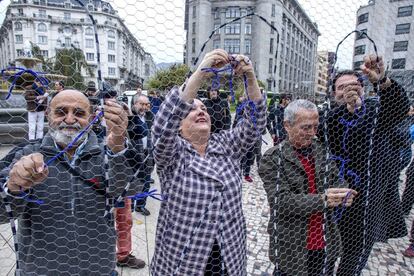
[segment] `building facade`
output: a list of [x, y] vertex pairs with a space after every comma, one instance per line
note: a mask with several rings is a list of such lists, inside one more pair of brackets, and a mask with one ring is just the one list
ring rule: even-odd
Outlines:
[[[84, 10], [76, 1], [66, 0], [14, 0], [8, 7], [5, 19], [0, 29], [0, 69], [12, 65], [17, 57], [24, 55], [24, 45], [26, 41], [34, 42], [39, 47], [42, 55], [46, 58], [53, 58], [59, 50], [66, 48], [77, 48], [83, 51], [87, 63], [94, 73], [94, 77], [88, 74], [86, 70], [82, 69], [82, 75], [85, 79], [85, 84], [91, 81], [97, 82], [97, 53], [95, 41], [95, 35], [92, 23]], [[123, 90], [135, 89], [138, 85], [142, 85], [150, 77], [155, 74], [156, 66], [151, 55], [147, 53], [128, 29], [109, 3], [99, 0], [84, 0], [85, 4], [97, 22], [102, 76], [104, 80], [110, 82], [116, 89]]]
[[296, 0], [250, 0], [244, 1], [222, 0], [186, 0], [186, 14], [185, 19], [186, 41], [184, 60], [185, 64], [192, 66], [203, 44], [209, 37], [213, 30], [218, 28], [222, 24], [249, 13], [254, 12], [264, 17], [276, 28], [277, 32], [257, 17], [247, 17], [242, 19], [216, 31], [208, 43], [201, 57], [207, 52], [217, 48], [222, 48], [231, 53], [238, 53], [247, 55], [253, 60], [256, 74], [259, 80], [263, 81], [268, 91], [292, 93], [298, 97], [314, 98], [314, 89], [316, 54], [319, 32], [316, 24], [310, 20], [306, 13]]
[[[414, 98], [414, 28], [413, 24], [414, 20], [413, 9], [414, 0], [371, 0], [367, 5], [361, 6], [357, 12], [356, 25], [356, 29], [364, 32], [376, 43], [379, 55], [383, 56], [385, 65], [389, 76], [393, 78], [404, 86], [410, 98]], [[375, 53], [373, 45], [365, 35], [361, 34], [355, 36], [353, 64], [354, 69], [358, 70], [363, 62], [363, 57], [367, 54]]]
[[317, 54], [318, 55], [316, 68], [315, 81], [315, 97], [318, 102], [323, 102], [326, 97], [326, 93], [328, 92], [329, 80], [329, 75], [332, 69], [334, 58], [335, 53], [327, 51], [318, 51]]

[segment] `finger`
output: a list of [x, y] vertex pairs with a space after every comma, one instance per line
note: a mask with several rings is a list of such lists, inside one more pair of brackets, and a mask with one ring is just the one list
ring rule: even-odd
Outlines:
[[39, 153], [35, 153], [30, 155], [32, 161], [34, 165], [35, 172], [38, 173], [42, 173], [45, 167], [43, 155]]
[[371, 59], [369, 55], [368, 55], [364, 57], [364, 62], [365, 68], [370, 69], [372, 68]]
[[41, 172], [43, 173], [38, 174], [33, 178], [33, 182], [35, 183], [39, 183], [43, 181], [43, 180], [47, 178], [49, 171], [48, 173], [48, 169], [46, 166], [43, 171]]

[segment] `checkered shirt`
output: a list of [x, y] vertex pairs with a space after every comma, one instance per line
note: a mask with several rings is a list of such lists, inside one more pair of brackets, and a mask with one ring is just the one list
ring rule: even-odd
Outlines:
[[265, 127], [266, 120], [265, 116], [266, 110], [264, 99], [256, 103], [255, 124], [249, 115], [251, 111], [245, 112], [244, 120], [231, 130], [226, 130], [212, 135], [209, 140], [205, 156], [201, 157], [187, 140], [183, 139], [179, 134], [180, 121], [187, 116], [192, 109], [192, 105], [179, 98], [180, 89], [174, 88], [167, 97], [156, 116], [153, 127], [154, 157], [161, 185], [162, 193], [167, 196], [167, 200], [162, 202], [157, 225], [155, 250], [151, 266], [151, 275], [203, 275], [214, 241], [217, 240], [221, 249], [221, 254], [229, 275], [246, 275], [246, 227], [242, 209], [242, 183], [240, 163], [241, 158], [256, 142]]

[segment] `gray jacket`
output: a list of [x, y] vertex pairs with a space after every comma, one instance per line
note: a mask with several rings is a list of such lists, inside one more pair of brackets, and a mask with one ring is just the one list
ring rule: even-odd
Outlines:
[[[49, 174], [45, 181], [33, 187], [31, 196], [45, 201], [40, 205], [9, 197], [12, 203], [13, 216], [18, 218], [18, 238], [20, 266], [20, 275], [110, 275], [115, 269], [116, 260], [115, 255], [116, 236], [113, 219], [107, 219], [103, 217], [105, 209], [105, 198], [103, 186], [104, 168], [104, 154], [103, 147], [97, 143], [96, 135], [91, 131], [88, 140], [72, 166], [76, 173], [70, 172], [63, 159], [56, 161], [49, 166]], [[131, 173], [123, 153], [118, 155], [109, 155], [109, 196], [117, 196], [121, 194]], [[36, 144], [29, 144], [17, 153], [13, 164], [23, 156], [37, 152], [42, 153], [46, 161], [53, 157], [58, 151], [52, 138], [47, 134], [42, 141]], [[3, 199], [0, 197], [0, 223], [9, 223]], [[3, 185], [12, 165], [1, 171], [0, 185]], [[133, 183], [129, 192], [135, 192], [135, 188]], [[93, 182], [97, 183], [96, 188], [89, 186]]]
[[[319, 194], [324, 194], [323, 182], [325, 175], [325, 165], [329, 167], [327, 176], [328, 188], [343, 186], [347, 188], [347, 185], [338, 183], [338, 171], [333, 160], [326, 162], [325, 151], [320, 144], [313, 142], [312, 149], [315, 165], [315, 183], [318, 194], [308, 194], [308, 179], [305, 170], [290, 143], [286, 140], [281, 143], [282, 150], [277, 146], [270, 149], [262, 157], [259, 169], [259, 174], [263, 181], [270, 207], [270, 218], [268, 228], [268, 232], [270, 236], [269, 257], [273, 263], [278, 263], [281, 270], [288, 275], [301, 276], [308, 276], [306, 263], [307, 257], [307, 232], [309, 219], [312, 213], [324, 211], [324, 202]], [[341, 241], [339, 231], [332, 217], [332, 209], [328, 209], [326, 225], [326, 248], [329, 260], [336, 259], [341, 254]], [[280, 170], [279, 190], [276, 205], [275, 201], [277, 177], [277, 170]], [[279, 156], [281, 160], [281, 167], [277, 166]], [[274, 255], [277, 248], [278, 258]], [[277, 232], [273, 231], [276, 224]]]

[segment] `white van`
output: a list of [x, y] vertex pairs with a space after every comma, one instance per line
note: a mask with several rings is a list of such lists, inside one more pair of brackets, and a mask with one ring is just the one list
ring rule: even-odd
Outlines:
[[[133, 98], [137, 92], [136, 90], [127, 90], [122, 93], [123, 96], [127, 96], [128, 98], [128, 106], [131, 107], [131, 103], [133, 99]], [[147, 96], [147, 90], [142, 90], [142, 94]]]

